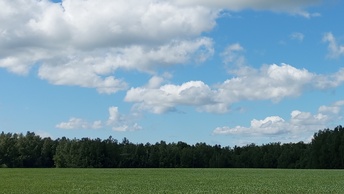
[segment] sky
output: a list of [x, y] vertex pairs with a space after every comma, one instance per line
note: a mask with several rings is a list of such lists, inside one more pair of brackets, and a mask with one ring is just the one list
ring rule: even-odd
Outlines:
[[120, 141], [125, 137], [134, 143], [176, 142], [181, 141], [191, 144], [202, 142], [212, 145], [241, 146], [253, 143], [260, 145], [275, 142], [285, 143], [302, 141], [309, 142], [317, 131], [343, 124], [344, 100], [344, 26], [340, 22], [344, 16], [344, 2], [337, 0], [322, 1], [318, 0], [245, 0], [212, 0], [62, 0], [0, 0], [0, 131], [15, 133], [34, 132], [43, 137], [60, 138], [64, 136], [70, 138], [81, 138], [85, 137], [106, 139], [110, 136]]

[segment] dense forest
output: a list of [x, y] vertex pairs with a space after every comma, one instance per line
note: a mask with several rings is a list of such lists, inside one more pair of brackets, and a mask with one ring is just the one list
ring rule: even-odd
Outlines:
[[309, 143], [300, 142], [283, 144], [279, 143], [271, 143], [258, 146], [259, 145], [252, 144], [240, 147], [222, 147], [218, 145], [211, 146], [204, 143], [198, 143], [194, 145], [189, 145], [184, 142], [172, 143], [168, 143], [161, 141], [154, 144], [134, 144], [124, 137], [121, 143], [111, 137], [105, 140], [84, 138], [80, 139], [69, 139], [65, 137], [54, 140], [50, 138], [42, 138], [32, 132], [27, 132], [26, 135], [1, 132], [0, 137], [0, 167], [19, 168], [17, 167], [72, 168], [154, 168], [246, 168], [344, 168], [344, 130], [342, 126], [338, 126], [332, 130], [328, 129], [321, 130], [314, 134], [313, 140]]

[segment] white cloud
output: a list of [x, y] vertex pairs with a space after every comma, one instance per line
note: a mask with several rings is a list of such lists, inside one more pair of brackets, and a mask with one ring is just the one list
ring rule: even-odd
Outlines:
[[53, 84], [62, 85], [74, 85], [84, 87], [96, 88], [100, 93], [112, 93], [126, 88], [126, 83], [114, 75], [119, 68], [142, 71], [152, 73], [156, 68], [185, 63], [190, 60], [202, 62], [214, 54], [213, 43], [210, 38], [202, 37], [203, 33], [212, 30], [222, 9], [234, 10], [251, 9], [280, 11], [293, 13], [303, 11], [303, 8], [318, 2], [317, 0], [291, 1], [276, 1], [268, 0], [252, 1], [233, 1], [217, 0], [213, 1], [177, 0], [166, 1], [146, 0], [119, 0], [115, 1], [109, 0], [98, 1], [94, 0], [85, 1], [81, 0], [64, 0], [59, 4], [44, 0], [39, 1], [33, 0], [0, 0], [2, 10], [0, 14], [0, 67], [17, 74], [27, 74], [33, 66], [37, 66], [39, 77]]
[[302, 16], [309, 19], [310, 18], [315, 17], [319, 17], [322, 15], [319, 13], [310, 13], [306, 11], [302, 10], [295, 10], [293, 14], [296, 15]]
[[338, 114], [340, 110], [340, 106], [333, 105], [335, 106], [320, 106], [318, 110], [319, 113], [330, 114]]
[[54, 65], [42, 65], [39, 70], [39, 74], [40, 78], [48, 80], [51, 83], [57, 85], [74, 85], [84, 87], [96, 88], [100, 93], [114, 93], [127, 87], [127, 83], [112, 76], [103, 77], [97, 74], [92, 66], [88, 66], [87, 64], [76, 64], [72, 62], [69, 64], [52, 66]]
[[91, 128], [94, 129], [99, 129], [103, 127], [102, 121], [98, 120], [99, 121], [94, 121], [92, 124]]
[[49, 133], [45, 131], [41, 130], [38, 130], [34, 132], [35, 134], [40, 136], [42, 138], [53, 138], [53, 136]]
[[112, 130], [117, 131], [123, 131], [121, 132], [128, 131], [134, 131], [141, 130], [142, 128], [139, 124], [135, 123], [126, 116], [123, 115], [119, 113], [118, 107], [110, 107], [109, 110], [109, 117], [107, 121], [107, 125], [113, 128], [112, 129]]
[[209, 1], [207, 0], [174, 0], [177, 4], [190, 6], [191, 5], [196, 5], [208, 7], [215, 9], [226, 9], [232, 11], [238, 11], [247, 9], [260, 10], [269, 10], [275, 12], [285, 12], [290, 14], [295, 15], [301, 16], [307, 18], [318, 17], [321, 15], [318, 13], [312, 13], [308, 12], [303, 8], [310, 6], [318, 4], [322, 1], [320, 0], [314, 0], [292, 1], [285, 1], [263, 0], [252, 0], [238, 1], [216, 0]]
[[192, 81], [179, 85], [167, 84], [162, 86], [153, 88], [149, 87], [144, 87], [132, 88], [128, 91], [124, 101], [131, 102], [137, 102], [135, 108], [138, 110], [147, 110], [151, 112], [159, 114], [170, 111], [174, 111], [176, 105], [189, 105], [200, 106], [204, 104], [209, 104], [212, 100], [213, 91], [207, 85], [200, 81]]
[[260, 135], [269, 135], [274, 134], [283, 133], [286, 127], [286, 125], [285, 120], [277, 116], [272, 116], [266, 118], [262, 120], [258, 120], [254, 119], [251, 121], [251, 125], [252, 126], [248, 127], [237, 126], [233, 128], [227, 127], [219, 127], [214, 130], [213, 133], [218, 134], [239, 134]]
[[123, 124], [125, 125], [114, 126], [112, 129], [115, 131], [123, 132], [128, 131], [134, 131], [141, 130], [142, 128], [139, 124], [135, 123], [131, 125], [127, 125]]
[[328, 48], [328, 52], [329, 52], [327, 56], [330, 58], [337, 58], [343, 55], [344, 55], [344, 45], [338, 45], [338, 44], [335, 38], [331, 32], [324, 34], [323, 40], [324, 42], [328, 42], [329, 43]]
[[95, 121], [91, 123], [88, 122], [80, 118], [77, 118], [73, 117], [68, 120], [70, 121], [65, 122], [61, 122], [61, 123], [56, 125], [55, 127], [57, 128], [64, 129], [97, 129], [102, 128], [102, 122], [100, 121]]
[[338, 104], [339, 101], [330, 106], [321, 106], [316, 114], [313, 114], [309, 112], [302, 112], [298, 110], [291, 111], [291, 116], [289, 121], [287, 121], [282, 118], [278, 116], [273, 116], [267, 117], [263, 120], [259, 120], [253, 119], [249, 127], [237, 126], [232, 128], [227, 126], [222, 127], [218, 127], [213, 130], [213, 134], [224, 135], [235, 135], [256, 136], [271, 135], [283, 137], [285, 133], [286, 134], [291, 137], [295, 138], [296, 141], [299, 141], [303, 138], [298, 134], [303, 134], [304, 132], [308, 132], [313, 133], [321, 129], [323, 129], [331, 125], [331, 122], [335, 122], [339, 120], [341, 113], [341, 109], [344, 104]]
[[313, 80], [315, 75], [309, 72], [305, 69], [298, 69], [287, 64], [278, 65], [274, 64], [270, 65], [264, 65], [259, 69], [255, 69], [247, 67], [243, 67], [236, 71], [237, 76], [231, 79], [224, 81], [219, 87], [219, 98], [223, 101], [229, 103], [245, 100], [269, 100], [278, 101], [286, 97], [300, 95]]
[[95, 88], [101, 93], [114, 93], [120, 90], [126, 89], [127, 83], [121, 79], [117, 79], [113, 76], [107, 76], [119, 68], [131, 70], [137, 70], [147, 72], [152, 72], [158, 65], [163, 66], [167, 66], [175, 64], [181, 64], [186, 62], [191, 59], [195, 60], [197, 62], [201, 62], [205, 60], [213, 54], [212, 41], [207, 38], [201, 38], [193, 41], [173, 41], [165, 45], [156, 47], [138, 46], [132, 46], [124, 48], [115, 48], [100, 54], [103, 51], [95, 51], [84, 53], [75, 53], [75, 55], [67, 54], [68, 59], [57, 59], [54, 61], [48, 61], [40, 66], [38, 73], [39, 77], [48, 81], [53, 84], [60, 85], [75, 85], [85, 87]]
[[115, 53], [121, 53], [111, 59], [117, 63], [119, 68], [134, 69], [147, 72], [152, 71], [155, 67], [160, 66], [168, 66], [176, 64], [181, 64], [186, 62], [191, 59], [197, 62], [203, 62], [209, 57], [213, 55], [213, 43], [211, 39], [202, 37], [204, 38], [193, 39], [191, 40], [173, 40], [163, 45], [158, 46], [154, 47], [140, 46], [134, 46], [121, 50], [119, 50]]
[[132, 131], [141, 130], [142, 128], [140, 125], [134, 122], [135, 118], [133, 116], [123, 115], [120, 113], [118, 107], [109, 107], [108, 112], [109, 112], [109, 116], [107, 120], [108, 121], [103, 121], [99, 120], [91, 122], [89, 122], [83, 119], [73, 117], [69, 119], [69, 121], [60, 123], [55, 126], [56, 128], [65, 129], [99, 129], [104, 128], [107, 126], [111, 128], [112, 130], [117, 131]]
[[344, 106], [344, 100], [340, 101], [338, 101], [334, 103], [334, 106]]
[[315, 114], [313, 115], [312, 113], [308, 112], [302, 112], [298, 110], [294, 110], [291, 114], [291, 118], [290, 123], [296, 126], [325, 126], [325, 123], [329, 121], [329, 119], [328, 115], [320, 113]]
[[5, 57], [0, 59], [0, 67], [8, 69], [9, 71], [17, 74], [21, 74], [23, 75], [28, 73], [29, 69], [33, 62], [31, 61], [26, 61], [26, 59], [20, 59], [13, 57]]
[[1, 11], [0, 26], [0, 66], [14, 73], [21, 74], [27, 74], [33, 66], [38, 66], [39, 77], [57, 85], [75, 85], [85, 87], [95, 88], [102, 93], [112, 93], [126, 88], [126, 84], [123, 80], [115, 78], [114, 74], [118, 68], [151, 72], [159, 67], [185, 63], [190, 60], [202, 62], [213, 54], [212, 39], [200, 36], [203, 32], [211, 30], [215, 24], [215, 20], [218, 12], [201, 6], [178, 6], [170, 2], [143, 0], [139, 2], [132, 0], [125, 0], [113, 1], [109, 0], [99, 1], [65, 0], [60, 4], [53, 3], [47, 0], [39, 1], [30, 0], [25, 2], [21, 0], [6, 1], [0, 0], [1, 7], [7, 11]]
[[244, 49], [239, 43], [235, 43], [235, 44], [228, 45], [225, 49], [220, 55], [221, 55], [225, 64], [233, 64], [236, 66], [241, 66], [245, 65], [245, 57], [241, 54], [244, 50]]
[[317, 4], [322, 1], [318, 0], [312, 0], [290, 1], [285, 1], [263, 0], [255, 0], [237, 1], [215, 0], [210, 1], [206, 0], [173, 0], [179, 4], [184, 5], [200, 5], [208, 7], [212, 7], [221, 9], [238, 10], [248, 9], [263, 10], [282, 11], [291, 12], [300, 11], [304, 7], [312, 5]]
[[118, 107], [110, 107], [109, 110], [109, 117], [107, 123], [107, 125], [115, 124], [116, 123], [121, 122], [122, 118], [121, 120], [121, 116], [118, 110]]
[[163, 82], [164, 82], [164, 78], [157, 76], [153, 76], [148, 82], [146, 87], [149, 88], [154, 89], [160, 87]]
[[177, 110], [177, 106], [193, 106], [199, 111], [222, 113], [228, 112], [231, 104], [245, 100], [270, 100], [277, 102], [287, 97], [296, 97], [307, 91], [314, 90], [322, 90], [340, 86], [344, 81], [344, 68], [331, 75], [320, 75], [312, 73], [305, 69], [299, 69], [287, 64], [276, 65], [276, 64], [262, 66], [259, 70], [246, 66], [242, 66], [238, 69], [233, 71], [234, 77], [214, 86], [210, 86], [201, 81], [189, 81], [179, 85], [170, 84], [160, 85], [163, 81], [159, 79], [159, 83], [155, 83], [153, 88], [151, 82], [157, 82], [155, 76], [150, 80], [148, 85], [129, 89], [126, 94], [125, 101], [130, 102], [134, 102], [134, 109], [141, 111], [149, 111], [158, 114]]
[[315, 80], [314, 81], [314, 87], [321, 89], [325, 89], [338, 87], [340, 85], [344, 82], [344, 68], [340, 68], [336, 73], [328, 75], [317, 75]]
[[299, 32], [295, 32], [290, 35], [290, 39], [294, 40], [298, 40], [298, 41], [302, 42], [304, 38], [304, 34]]

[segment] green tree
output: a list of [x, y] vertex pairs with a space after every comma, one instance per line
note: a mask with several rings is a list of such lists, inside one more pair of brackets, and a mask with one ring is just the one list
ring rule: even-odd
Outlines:
[[40, 161], [41, 163], [41, 152], [43, 144], [41, 140], [40, 136], [36, 136], [34, 132], [30, 132], [28, 131], [25, 136], [21, 135], [20, 134], [17, 143], [17, 144], [19, 151], [19, 159], [22, 163], [23, 167], [39, 167], [41, 166]]
[[65, 137], [60, 138], [62, 139], [57, 139], [58, 145], [57, 145], [55, 154], [53, 158], [55, 167], [60, 168], [64, 168], [69, 167], [67, 161], [68, 163], [69, 153], [69, 142], [70, 140]]
[[56, 142], [54, 141], [49, 137], [43, 139], [43, 143], [41, 153], [41, 163], [40, 161], [41, 167], [52, 167], [54, 166], [54, 162], [53, 158], [55, 154], [56, 148]]

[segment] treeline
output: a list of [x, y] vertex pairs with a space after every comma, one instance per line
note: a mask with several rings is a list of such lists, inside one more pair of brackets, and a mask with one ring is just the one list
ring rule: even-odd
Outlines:
[[172, 143], [168, 143], [161, 141], [154, 144], [134, 144], [125, 138], [120, 142], [110, 136], [109, 138], [104, 140], [84, 138], [80, 139], [69, 139], [65, 137], [54, 140], [50, 138], [42, 138], [31, 131], [25, 134], [7, 133], [2, 132], [0, 135], [0, 167], [42, 167], [49, 168], [53, 167], [64, 168], [158, 168], [272, 168], [344, 168], [344, 130], [342, 126], [338, 126], [333, 130], [325, 129], [315, 133], [311, 143], [302, 143], [304, 142], [283, 144], [279, 143], [271, 143], [259, 146], [254, 144], [247, 145], [242, 147], [222, 147], [218, 145], [211, 146], [204, 143], [198, 143], [194, 145], [189, 145], [184, 142]]

